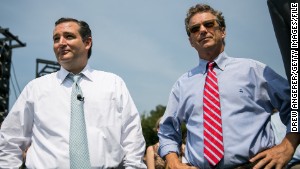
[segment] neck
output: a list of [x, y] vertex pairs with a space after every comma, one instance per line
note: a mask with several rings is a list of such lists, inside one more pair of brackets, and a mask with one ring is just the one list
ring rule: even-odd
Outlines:
[[218, 57], [220, 53], [222, 53], [224, 50], [224, 45], [222, 45], [222, 46], [218, 48], [210, 49], [206, 50], [198, 51], [199, 58], [209, 61], [214, 61], [214, 59]]
[[69, 67], [65, 66], [64, 68], [70, 72], [74, 74], [78, 74], [86, 67], [87, 63], [88, 62], [83, 61], [81, 62], [77, 62], [73, 64], [68, 66]]

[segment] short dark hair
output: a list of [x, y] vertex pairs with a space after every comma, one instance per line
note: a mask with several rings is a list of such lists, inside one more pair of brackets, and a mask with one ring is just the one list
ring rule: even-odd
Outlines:
[[[90, 28], [88, 24], [84, 21], [79, 20], [72, 18], [67, 18], [63, 17], [59, 19], [55, 22], [55, 26], [56, 26], [61, 23], [66, 22], [74, 22], [78, 24], [80, 26], [79, 33], [83, 40], [84, 41], [85, 41], [90, 37], [92, 37], [92, 33]], [[88, 57], [89, 59], [92, 53], [92, 43], [91, 46], [88, 52]]]
[[198, 13], [209, 12], [217, 17], [218, 22], [220, 27], [226, 29], [225, 19], [221, 12], [214, 9], [210, 6], [206, 4], [198, 4], [196, 5], [191, 7], [188, 11], [186, 15], [185, 22], [185, 28], [188, 36], [190, 36], [190, 34], [189, 27], [188, 29], [190, 19], [196, 14]]

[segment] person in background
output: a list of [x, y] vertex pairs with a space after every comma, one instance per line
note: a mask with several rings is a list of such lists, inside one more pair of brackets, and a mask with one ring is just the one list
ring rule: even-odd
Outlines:
[[145, 142], [142, 132], [140, 117], [135, 105], [123, 80], [115, 74], [92, 69], [88, 63], [92, 49], [92, 34], [89, 25], [84, 21], [80, 21], [73, 18], [61, 18], [55, 22], [55, 26], [53, 32], [53, 49], [61, 68], [58, 72], [48, 74], [33, 80], [27, 84], [2, 124], [0, 134], [0, 164], [1, 168], [19, 168], [22, 164], [22, 152], [30, 145], [26, 153], [26, 168], [127, 168], [125, 169], [147, 168], [142, 160], [145, 149]]
[[[147, 169], [166, 169], [168, 168], [164, 159], [161, 158], [158, 154], [159, 142], [158, 142], [155, 144], [147, 147], [146, 154], [146, 159]], [[180, 161], [185, 162], [184, 152], [185, 146], [185, 145], [186, 144], [182, 143], [179, 156]], [[161, 120], [161, 116], [157, 121], [155, 125], [154, 131], [155, 130], [157, 133], [159, 130], [159, 124]]]
[[[166, 169], [166, 164], [164, 160], [158, 154], [159, 141], [155, 144], [147, 147], [146, 154], [146, 161], [147, 169]], [[159, 131], [159, 123], [161, 119], [160, 117], [156, 122], [154, 130], [157, 132]]]
[[[300, 134], [291, 132], [291, 109], [290, 90], [288, 81], [279, 75], [267, 65], [251, 59], [230, 57], [225, 51], [226, 24], [222, 12], [216, 10], [206, 4], [197, 4], [189, 9], [185, 21], [185, 25], [190, 45], [198, 51], [199, 64], [179, 78], [172, 87], [166, 110], [160, 123], [160, 129], [158, 133], [160, 145], [159, 150], [159, 155], [166, 159], [169, 168], [191, 169], [198, 168], [204, 169], [217, 168], [225, 169], [231, 168], [286, 168], [300, 142]], [[275, 145], [275, 138], [271, 123], [271, 115], [274, 108], [279, 110], [282, 122], [287, 126], [287, 132], [279, 145]], [[186, 123], [187, 133], [185, 156], [188, 164], [181, 163], [178, 157], [179, 151], [179, 146], [182, 142], [180, 127], [182, 123]]]
[[292, 28], [291, 21], [291, 4], [294, 3], [300, 3], [300, 0], [267, 0], [267, 4], [272, 22], [277, 41], [281, 54], [285, 70], [286, 75], [290, 83], [288, 84], [291, 84], [291, 49], [292, 51], [291, 44], [291, 26]]

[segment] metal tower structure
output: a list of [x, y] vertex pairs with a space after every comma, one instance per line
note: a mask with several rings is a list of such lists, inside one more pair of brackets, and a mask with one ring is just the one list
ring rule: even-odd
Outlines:
[[[60, 68], [60, 66], [58, 62], [46, 60], [40, 59], [36, 59], [36, 78], [44, 75], [47, 74], [58, 71]], [[41, 66], [44, 65], [41, 69], [40, 66]]]
[[4, 28], [0, 27], [0, 56], [0, 123], [3, 121], [8, 112], [9, 98], [9, 90], [10, 72], [12, 56], [12, 49], [14, 48], [21, 47], [25, 47], [26, 43], [21, 42], [18, 38], [18, 36], [13, 35], [9, 30], [8, 28]]

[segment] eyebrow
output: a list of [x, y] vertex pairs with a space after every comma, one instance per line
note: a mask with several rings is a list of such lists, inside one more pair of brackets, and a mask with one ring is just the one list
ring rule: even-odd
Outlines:
[[[62, 36], [71, 35], [76, 36], [76, 34], [72, 32], [62, 32]], [[60, 35], [61, 34], [57, 33], [53, 35], [53, 37], [60, 36]]]
[[216, 21], [220, 26], [220, 21], [219, 23], [218, 19], [211, 19], [209, 20], [203, 21], [202, 23], [198, 23], [188, 27], [189, 29], [194, 27], [195, 26], [199, 26], [197, 25], [208, 23], [206, 22]]

